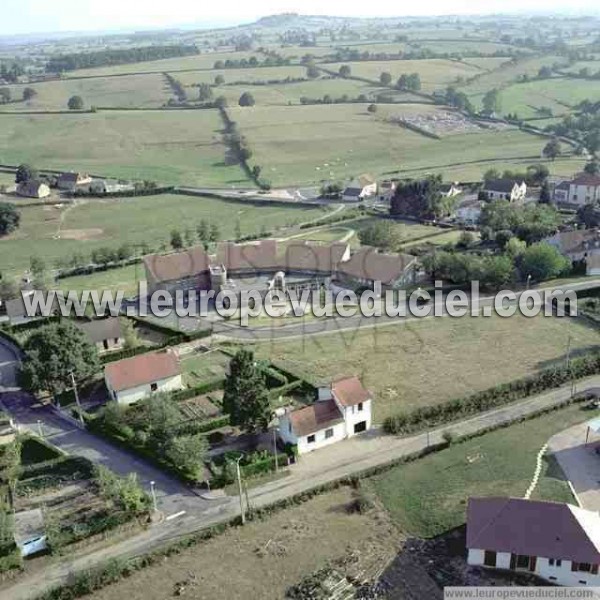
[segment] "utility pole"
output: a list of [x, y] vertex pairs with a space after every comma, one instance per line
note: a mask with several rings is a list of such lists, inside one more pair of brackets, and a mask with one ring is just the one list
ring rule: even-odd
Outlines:
[[73, 371], [71, 371], [70, 374], [71, 380], [76, 402], [78, 409], [78, 414], [81, 425], [85, 427], [85, 423], [83, 418], [81, 405], [80, 402], [77, 387], [74, 376]]
[[273, 448], [275, 459], [275, 471], [277, 474], [279, 470], [278, 466], [278, 462], [277, 441], [277, 430], [275, 426], [273, 428]]
[[571, 334], [569, 331], [567, 348], [566, 359], [566, 368], [569, 369], [570, 365], [571, 344]]
[[155, 489], [155, 481], [150, 481], [151, 493], [152, 496], [154, 513], [158, 513], [157, 501]]
[[236, 466], [238, 486], [239, 497], [241, 514], [241, 522], [243, 526], [245, 523], [245, 516], [243, 498], [243, 492], [241, 476], [240, 461], [243, 457], [243, 453], [236, 461]]

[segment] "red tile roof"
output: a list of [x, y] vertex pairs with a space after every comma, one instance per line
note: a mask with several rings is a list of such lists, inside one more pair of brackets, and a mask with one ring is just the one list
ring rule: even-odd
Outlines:
[[502, 497], [490, 497], [486, 498], [469, 498], [467, 512], [467, 548], [478, 549], [598, 564], [600, 563], [600, 518], [597, 514], [567, 504]]
[[174, 281], [195, 276], [203, 272], [208, 271], [210, 262], [209, 257], [202, 246], [197, 246], [180, 252], [163, 255], [153, 254], [144, 257], [144, 264], [153, 277], [155, 281], [160, 282]]
[[584, 172], [577, 175], [575, 177], [570, 183], [576, 185], [595, 186], [600, 186], [600, 176], [598, 175], [589, 174]]
[[343, 422], [343, 416], [340, 411], [334, 400], [332, 399], [325, 401], [318, 401], [313, 404], [294, 411], [289, 414], [290, 421], [294, 432], [296, 436], [302, 437]]
[[170, 350], [165, 352], [148, 353], [108, 364], [105, 368], [105, 375], [114, 391], [123, 391], [172, 377], [180, 374], [179, 362], [175, 353]]
[[363, 386], [358, 377], [355, 376], [347, 378], [341, 379], [333, 383], [332, 388], [332, 393], [341, 405], [347, 407], [356, 405], [360, 403], [365, 402], [371, 398], [370, 393]]
[[274, 269], [278, 268], [277, 244], [277, 240], [262, 240], [262, 241], [243, 244], [237, 244], [229, 242], [225, 242], [218, 245], [217, 252], [217, 263], [225, 265], [228, 271], [245, 270]]
[[294, 241], [290, 243], [286, 246], [285, 253], [280, 262], [281, 270], [309, 271], [330, 273], [334, 271], [348, 250], [347, 244], [338, 242], [330, 244], [318, 244]]

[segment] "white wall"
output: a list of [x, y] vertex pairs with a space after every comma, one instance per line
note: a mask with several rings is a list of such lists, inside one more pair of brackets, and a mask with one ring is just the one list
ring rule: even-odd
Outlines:
[[299, 437], [297, 442], [298, 446], [298, 454], [304, 454], [319, 449], [342, 440], [345, 438], [345, 423], [340, 423], [331, 427], [333, 430], [333, 436], [328, 439], [325, 438], [325, 429], [315, 432], [315, 442], [309, 444], [307, 440], [309, 436], [305, 436]]
[[[151, 395], [152, 393], [175, 391], [183, 389], [182, 376], [177, 374], [176, 376], [150, 383], [130, 389], [117, 392], [113, 395], [107, 380], [107, 387], [119, 404], [131, 404]], [[154, 392], [151, 390], [151, 383], [156, 383], [158, 387]]]
[[[549, 558], [537, 557], [535, 573], [539, 576], [553, 583], [571, 587], [576, 586], [600, 586], [600, 574], [596, 575], [585, 572], [571, 572], [571, 561], [567, 560], [562, 560], [560, 567], [549, 564]], [[469, 565], [478, 566], [484, 566], [484, 549], [469, 549], [467, 561]], [[511, 553], [506, 553], [498, 552], [496, 559], [496, 568], [509, 570]], [[529, 572], [528, 570], [524, 570], [518, 569], [519, 572]]]
[[367, 421], [367, 430], [371, 428], [371, 399], [363, 403], [363, 411], [358, 411], [358, 405], [344, 408], [345, 415], [346, 429], [347, 436], [351, 438], [354, 434], [354, 425], [362, 421]]

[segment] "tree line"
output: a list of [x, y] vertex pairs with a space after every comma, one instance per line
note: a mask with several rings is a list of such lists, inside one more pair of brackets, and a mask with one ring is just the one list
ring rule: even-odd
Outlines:
[[50, 58], [46, 65], [46, 72], [58, 73], [80, 69], [140, 62], [152, 61], [162, 59], [179, 57], [199, 54], [198, 48], [194, 45], [159, 45], [122, 49], [111, 49], [87, 52], [64, 54]]

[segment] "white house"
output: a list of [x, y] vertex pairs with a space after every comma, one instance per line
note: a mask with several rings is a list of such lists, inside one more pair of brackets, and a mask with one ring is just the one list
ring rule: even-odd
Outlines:
[[527, 191], [527, 184], [523, 181], [519, 182], [511, 179], [498, 179], [485, 181], [483, 190], [490, 200], [508, 200], [511, 202], [521, 202], [525, 199]]
[[572, 181], [563, 181], [555, 187], [554, 194], [554, 202], [561, 204], [568, 204], [577, 207], [600, 201], [600, 176], [586, 173], [580, 173]]
[[369, 175], [364, 174], [360, 176], [349, 184], [343, 191], [342, 198], [345, 201], [360, 201], [377, 193], [377, 182]]
[[132, 404], [154, 393], [175, 391], [183, 389], [182, 377], [177, 356], [173, 350], [162, 352], [147, 353], [111, 363], [105, 366], [105, 382], [111, 398], [121, 404]]
[[371, 428], [371, 395], [362, 385], [358, 377], [351, 377], [334, 382], [331, 387], [319, 389], [317, 400], [311, 405], [285, 413], [279, 420], [279, 436], [283, 442], [297, 445], [299, 455], [303, 454], [356, 435]]
[[467, 513], [467, 539], [468, 561], [470, 565], [532, 573], [555, 584], [566, 586], [600, 586], [599, 568], [600, 562], [600, 517], [598, 513], [585, 510], [569, 504], [501, 497], [469, 498]]

